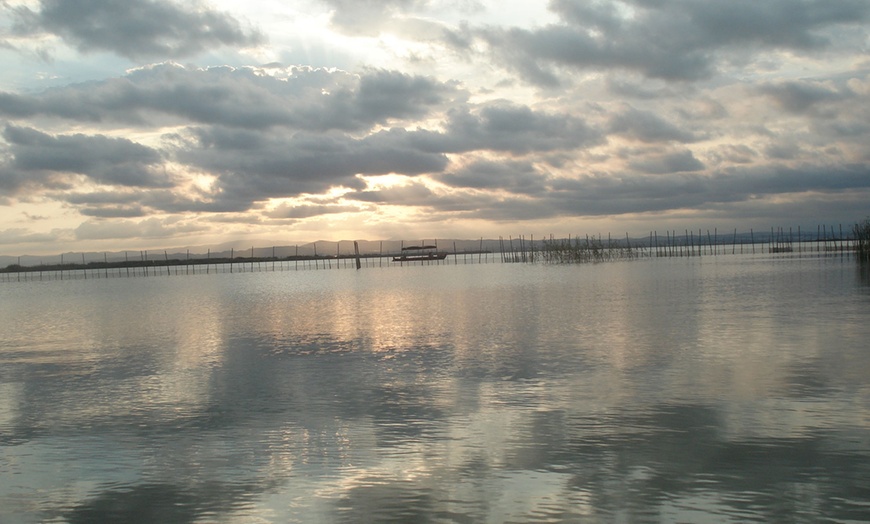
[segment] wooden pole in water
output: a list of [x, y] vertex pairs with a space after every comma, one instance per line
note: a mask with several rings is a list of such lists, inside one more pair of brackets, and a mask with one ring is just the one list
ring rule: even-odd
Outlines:
[[841, 256], [844, 252], [844, 239], [842, 229], [842, 224], [839, 224], [840, 244], [840, 250]]
[[482, 246], [483, 244], [483, 239], [481, 236], [480, 240], [478, 258], [478, 263], [481, 263], [481, 259], [483, 252]]
[[530, 260], [533, 264], [535, 260], [535, 255], [534, 238], [533, 234], [531, 235], [530, 236]]
[[168, 261], [168, 255], [166, 250], [164, 250], [164, 254], [166, 265], [167, 272], [167, 276], [170, 276], [170, 269]]
[[87, 277], [87, 269], [85, 265], [85, 256], [83, 252], [82, 254], [82, 258], [83, 272], [84, 278], [86, 281]]
[[820, 229], [820, 225], [817, 224], [817, 234], [816, 247], [816, 251], [817, 253], [820, 249], [820, 240], [821, 236]]
[[357, 270], [361, 269], [361, 262], [358, 243], [359, 242], [355, 241], [352, 243], [354, 244], [354, 248], [356, 264], [356, 268]]

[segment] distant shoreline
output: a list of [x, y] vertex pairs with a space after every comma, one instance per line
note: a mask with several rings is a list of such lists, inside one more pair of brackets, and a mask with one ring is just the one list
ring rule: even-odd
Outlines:
[[[143, 260], [115, 261], [95, 261], [83, 263], [44, 264], [29, 266], [13, 264], [0, 269], [0, 273], [24, 273], [62, 271], [138, 268], [191, 266], [232, 264], [236, 265], [275, 262], [286, 262], [352, 260], [358, 257], [354, 254], [342, 254], [338, 255], [303, 255], [283, 257], [222, 257], [179, 259], [178, 258]], [[386, 258], [393, 258], [397, 253], [374, 254], [359, 254], [359, 259]], [[493, 252], [490, 249], [481, 251], [466, 251], [458, 252], [459, 255], [474, 255]]]

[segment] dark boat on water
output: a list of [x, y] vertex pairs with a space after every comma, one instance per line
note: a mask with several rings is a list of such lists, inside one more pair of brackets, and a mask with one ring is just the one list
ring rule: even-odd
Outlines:
[[448, 253], [436, 251], [437, 246], [433, 245], [424, 245], [422, 246], [411, 246], [402, 248], [402, 254], [399, 256], [393, 257], [393, 262], [407, 262], [426, 261], [441, 260], [445, 259]]

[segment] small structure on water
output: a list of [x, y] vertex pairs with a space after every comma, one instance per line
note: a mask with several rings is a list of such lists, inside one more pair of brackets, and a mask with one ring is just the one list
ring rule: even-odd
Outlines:
[[433, 245], [425, 245], [421, 246], [411, 246], [402, 248], [402, 254], [399, 256], [393, 257], [393, 262], [408, 262], [442, 260], [446, 258], [448, 254], [447, 252], [441, 252], [437, 251], [437, 246]]

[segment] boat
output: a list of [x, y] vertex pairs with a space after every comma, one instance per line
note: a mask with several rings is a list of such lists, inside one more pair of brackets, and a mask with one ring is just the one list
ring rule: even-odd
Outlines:
[[393, 257], [393, 262], [408, 262], [442, 260], [445, 259], [448, 254], [447, 252], [441, 252], [437, 251], [437, 246], [433, 245], [424, 245], [420, 246], [411, 246], [402, 248], [402, 254], [399, 256]]

